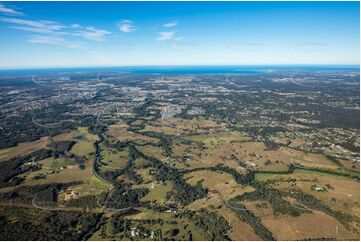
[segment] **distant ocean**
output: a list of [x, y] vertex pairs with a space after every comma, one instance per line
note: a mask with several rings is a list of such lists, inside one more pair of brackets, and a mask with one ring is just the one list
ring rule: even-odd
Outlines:
[[357, 71], [361, 71], [358, 65], [332, 65], [290, 65], [248, 66], [208, 66], [140, 66], [118, 67], [88, 67], [66, 68], [39, 68], [17, 69], [0, 69], [0, 75], [21, 75], [46, 74], [65, 73], [110, 71], [113, 72], [124, 72], [142, 74], [140, 73], [147, 74], [243, 74], [247, 75], [267, 73], [274, 71]]

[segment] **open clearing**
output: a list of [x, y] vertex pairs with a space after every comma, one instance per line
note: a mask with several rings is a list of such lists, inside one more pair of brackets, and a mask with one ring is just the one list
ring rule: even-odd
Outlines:
[[285, 147], [281, 147], [275, 150], [271, 150], [267, 149], [265, 145], [261, 142], [245, 142], [240, 144], [237, 150], [237, 154], [241, 160], [249, 165], [254, 167], [255, 169], [267, 171], [287, 170], [289, 165], [292, 163], [295, 164], [299, 164], [306, 167], [313, 167], [331, 169], [337, 170], [339, 167], [324, 156], [320, 154], [308, 153], [301, 151]]
[[129, 158], [129, 153], [128, 149], [125, 149], [121, 151], [105, 147], [104, 145], [100, 145], [101, 153], [100, 151], [101, 157], [101, 159], [102, 163], [106, 164], [106, 166], [101, 168], [107, 169], [111, 168], [116, 169], [120, 169], [125, 167]]
[[184, 177], [189, 184], [194, 185], [198, 182], [202, 183], [203, 187], [213, 191], [213, 190], [220, 194], [222, 198], [227, 200], [239, 195], [243, 194], [245, 192], [249, 192], [253, 189], [243, 187], [239, 184], [235, 182], [234, 178], [230, 174], [223, 172], [214, 172], [205, 170], [203, 171], [198, 171], [187, 174]]
[[303, 214], [299, 217], [283, 216], [278, 218], [270, 217], [266, 218], [262, 218], [262, 222], [272, 233], [274, 237], [278, 240], [300, 240], [311, 239], [332, 238], [336, 238], [336, 240], [358, 240], [359, 235], [350, 233], [346, 228], [335, 219], [333, 217], [329, 216], [322, 212], [314, 212], [311, 214]]
[[56, 136], [51, 138], [52, 141], [73, 141], [77, 142], [72, 146], [72, 148], [70, 151], [71, 154], [74, 154], [80, 156], [85, 156], [86, 158], [90, 158], [93, 152], [94, 153], [95, 151], [94, 142], [98, 140], [99, 139], [97, 135], [93, 135], [88, 132], [87, 128], [83, 127], [81, 127], [69, 133], [60, 134]]
[[237, 143], [244, 142], [252, 140], [252, 138], [247, 135], [246, 134], [234, 131], [229, 131], [227, 132], [218, 132], [205, 135], [195, 135], [189, 136], [189, 139], [196, 142], [200, 142], [204, 144], [208, 147], [211, 148], [215, 148], [219, 145], [226, 143]]
[[153, 203], [163, 204], [167, 202], [167, 198], [166, 197], [167, 193], [172, 191], [173, 189], [173, 183], [170, 181], [166, 181], [162, 183], [153, 182], [150, 188], [151, 190], [150, 192], [141, 199], [141, 201], [149, 201]]
[[[294, 187], [300, 188], [303, 192], [311, 194], [335, 210], [345, 212], [351, 214], [359, 214], [360, 198], [360, 186], [359, 182], [353, 179], [345, 177], [333, 175], [317, 172], [313, 172], [305, 170], [296, 169], [294, 173], [289, 175], [283, 175], [277, 176], [273, 179], [283, 178], [283, 180], [287, 179], [288, 177], [297, 179], [296, 180], [291, 187], [290, 183], [282, 181], [278, 183], [273, 184], [272, 186], [278, 189], [284, 190]], [[328, 191], [317, 191], [311, 190], [311, 185], [315, 185], [318, 187], [324, 187]]]
[[[55, 171], [49, 167], [53, 162], [53, 158], [49, 158], [39, 162], [43, 164], [44, 168], [40, 170], [32, 172], [27, 175], [25, 180], [24, 185], [36, 185], [40, 184], [59, 183], [67, 183], [77, 181], [85, 181], [89, 179], [93, 176], [92, 171], [92, 161], [88, 161], [85, 165], [85, 169], [81, 169], [78, 165], [70, 165], [63, 169], [59, 169]], [[40, 174], [46, 174], [46, 178], [42, 179], [34, 179], [35, 176]]]
[[94, 142], [98, 140], [98, 137], [89, 133], [86, 128], [79, 128], [77, 131], [81, 134], [79, 135], [74, 137], [75, 140], [77, 140], [76, 144], [73, 146], [70, 152], [77, 155], [82, 156], [84, 156], [88, 158], [95, 152]]
[[[37, 171], [25, 173], [25, 182], [19, 186], [31, 186], [43, 184], [59, 183], [82, 182], [79, 184], [69, 187], [69, 190], [72, 190], [78, 192], [78, 197], [89, 195], [96, 195], [101, 193], [107, 190], [108, 186], [93, 175], [92, 168], [92, 161], [85, 162], [85, 168], [81, 169], [78, 165], [74, 163], [69, 159], [59, 158], [61, 159], [54, 159], [53, 157], [42, 160], [38, 163], [42, 165], [42, 169]], [[41, 174], [45, 174], [46, 177], [38, 179], [34, 179], [34, 177]]]
[[157, 146], [147, 145], [143, 145], [145, 146], [137, 146], [136, 148], [141, 152], [147, 156], [153, 157], [158, 159], [159, 160], [163, 162], [167, 162], [168, 160], [164, 154], [164, 152], [162, 148]]
[[148, 183], [153, 181], [154, 180], [150, 174], [151, 170], [151, 168], [142, 168], [144, 169], [140, 169], [136, 170], [136, 173], [140, 175], [142, 177], [143, 181], [143, 183]]
[[29, 142], [20, 143], [16, 146], [8, 148], [2, 149], [0, 151], [0, 162], [3, 161], [8, 160], [15, 157], [24, 156], [40, 149], [45, 148], [48, 142], [48, 137], [43, 137], [40, 139], [35, 141]]
[[139, 144], [147, 144], [145, 143], [159, 144], [159, 140], [155, 138], [150, 137], [130, 131], [126, 130], [130, 127], [125, 124], [119, 124], [117, 125], [112, 125], [108, 127], [108, 132], [107, 130], [106, 134], [122, 142], [132, 141]]
[[108, 187], [109, 186], [94, 176], [92, 176], [81, 184], [74, 186], [69, 187], [68, 191], [69, 190], [71, 190], [79, 193], [79, 197], [91, 195], [97, 195], [105, 191], [107, 191]]
[[75, 154], [81, 156], [88, 156], [94, 153], [95, 152], [95, 148], [92, 142], [86, 141], [78, 141], [72, 148], [70, 151], [70, 153]]
[[98, 137], [95, 135], [89, 133], [87, 129], [88, 128], [82, 127], [79, 128], [71, 132], [67, 133], [60, 134], [55, 136], [51, 138], [54, 141], [68, 141], [72, 140], [77, 141], [86, 140], [90, 142], [94, 142], [94, 141], [98, 140]]
[[[261, 240], [255, 233], [253, 229], [250, 225], [246, 223], [235, 213], [231, 209], [227, 207], [223, 200], [221, 198], [219, 194], [211, 192], [209, 192], [206, 198], [199, 199], [188, 205], [187, 208], [191, 210], [198, 210], [202, 208], [209, 210], [207, 211], [212, 211], [217, 212], [218, 215], [223, 217], [227, 221], [231, 227], [227, 234], [232, 240]], [[248, 190], [250, 191], [253, 189], [251, 188]]]
[[274, 216], [272, 206], [268, 202], [262, 201], [243, 201], [242, 204], [252, 211], [257, 217], [261, 218], [262, 223], [267, 229], [271, 231], [276, 240], [304, 240], [311, 239], [332, 238], [336, 238], [339, 240], [355, 239], [358, 235], [346, 229], [344, 225], [343, 225], [334, 218], [320, 211], [313, 211], [310, 213], [303, 213], [299, 216], [282, 215]]
[[150, 163], [142, 157], [140, 157], [133, 161], [136, 168], [141, 168], [147, 165], [148, 164]]
[[220, 129], [224, 129], [225, 124], [219, 124], [211, 120], [196, 118], [188, 120], [179, 118], [169, 118], [155, 123], [150, 125], [146, 125], [143, 131], [152, 131], [166, 134], [175, 136], [176, 135], [186, 135], [191, 133], [198, 134], [204, 133], [205, 135], [211, 131], [215, 131]]
[[[346, 177], [333, 175], [324, 173], [305, 170], [300, 169], [296, 169], [293, 174], [282, 175], [270, 174], [257, 174], [256, 179], [267, 182], [271, 186], [280, 190], [285, 191], [297, 188], [302, 190], [304, 193], [309, 194], [320, 200], [335, 211], [340, 211], [352, 215], [359, 216], [360, 196], [360, 185], [357, 180]], [[317, 191], [311, 187], [317, 187], [323, 190]]]
[[232, 240], [237, 241], [257, 241], [261, 240], [255, 233], [254, 229], [248, 224], [242, 221], [242, 219], [230, 209], [224, 205], [222, 205], [222, 207], [216, 210], [220, 216], [224, 217], [227, 221], [230, 224], [231, 228], [227, 233], [227, 234]]
[[232, 142], [227, 143], [225, 142], [221, 142], [216, 145], [211, 145], [208, 147], [207, 145], [196, 142], [187, 143], [183, 142], [184, 143], [175, 141], [172, 147], [173, 153], [173, 157], [172, 157], [175, 161], [175, 167], [189, 169], [189, 168], [210, 167], [215, 166], [220, 164], [234, 169], [241, 173], [244, 173], [244, 169], [241, 165], [242, 158], [242, 152], [239, 151], [240, 146], [244, 143]]

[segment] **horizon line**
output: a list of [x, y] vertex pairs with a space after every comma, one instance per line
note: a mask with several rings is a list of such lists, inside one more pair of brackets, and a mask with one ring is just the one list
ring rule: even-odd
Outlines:
[[174, 64], [170, 65], [106, 65], [102, 66], [102, 65], [96, 66], [89, 65], [71, 66], [28, 66], [4, 67], [0, 67], [0, 70], [16, 70], [39, 69], [62, 69], [85, 68], [124, 68], [145, 67], [255, 67], [260, 66], [264, 67], [283, 66], [288, 66], [293, 67], [303, 66], [305, 67], [310, 66], [337, 67], [335, 66], [343, 67], [347, 67], [360, 68], [360, 64]]

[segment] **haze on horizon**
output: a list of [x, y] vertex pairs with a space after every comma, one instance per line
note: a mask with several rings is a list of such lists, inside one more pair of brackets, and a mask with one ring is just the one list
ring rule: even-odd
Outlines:
[[292, 65], [298, 64], [358, 65], [360, 57], [360, 10], [359, 2], [0, 2], [0, 68], [30, 67], [100, 66], [165, 65]]

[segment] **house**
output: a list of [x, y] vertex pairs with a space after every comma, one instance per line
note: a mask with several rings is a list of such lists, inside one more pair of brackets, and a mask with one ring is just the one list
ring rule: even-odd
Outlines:
[[175, 208], [171, 208], [167, 210], [164, 212], [169, 213], [175, 213], [173, 214], [177, 213], [177, 209]]
[[154, 239], [155, 238], [155, 234], [153, 230], [152, 230], [150, 235], [150, 239]]
[[81, 194], [79, 192], [75, 191], [72, 190], [71, 193], [72, 198], [75, 198], [79, 196]]
[[323, 187], [315, 187], [315, 189], [313, 190], [318, 191], [325, 191], [325, 188]]
[[131, 237], [134, 237], [139, 236], [139, 231], [138, 233], [136, 226], [135, 228], [131, 228]]

